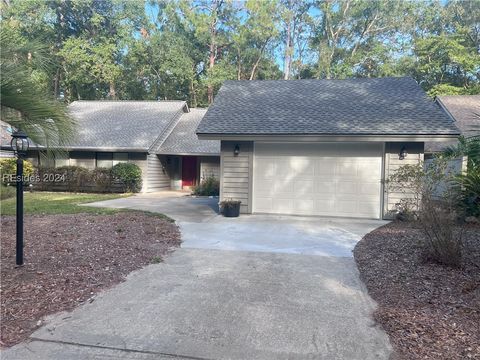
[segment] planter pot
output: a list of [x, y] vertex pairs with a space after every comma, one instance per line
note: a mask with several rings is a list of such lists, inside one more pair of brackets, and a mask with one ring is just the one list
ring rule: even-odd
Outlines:
[[228, 206], [224, 206], [223, 211], [223, 215], [226, 217], [238, 217], [240, 214], [240, 202], [236, 203], [230, 204]]

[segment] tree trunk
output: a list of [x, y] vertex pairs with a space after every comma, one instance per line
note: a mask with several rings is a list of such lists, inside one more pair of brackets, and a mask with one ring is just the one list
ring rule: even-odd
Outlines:
[[113, 81], [111, 81], [109, 85], [109, 92], [107, 96], [110, 99], [115, 100], [116, 98], [116, 92], [115, 85]]
[[291, 24], [289, 19], [287, 26], [286, 38], [285, 51], [284, 75], [284, 80], [288, 80], [290, 75], [291, 59]]
[[[211, 33], [211, 40], [209, 54], [209, 64], [210, 74], [215, 64], [215, 35], [213, 30]], [[209, 83], [207, 87], [208, 104], [212, 104], [214, 99], [214, 91], [213, 84]]]
[[193, 78], [190, 82], [190, 102], [191, 102], [190, 106], [194, 108], [197, 107], [197, 101], [195, 89], [194, 82]]

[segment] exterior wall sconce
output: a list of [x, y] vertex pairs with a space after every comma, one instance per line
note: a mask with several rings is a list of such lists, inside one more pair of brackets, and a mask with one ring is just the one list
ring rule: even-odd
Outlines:
[[240, 148], [239, 144], [236, 144], [234, 148], [234, 156], [238, 156], [240, 153]]
[[407, 150], [406, 152], [406, 148], [407, 147], [403, 146], [400, 151], [399, 156], [399, 160], [404, 160], [408, 155]]

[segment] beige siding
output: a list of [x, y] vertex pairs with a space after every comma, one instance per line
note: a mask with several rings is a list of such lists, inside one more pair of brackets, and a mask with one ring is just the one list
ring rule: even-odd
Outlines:
[[150, 192], [170, 189], [170, 178], [167, 171], [166, 166], [166, 157], [154, 154], [149, 154], [147, 157], [147, 169], [146, 192]]
[[200, 180], [202, 180], [212, 176], [219, 180], [220, 177], [220, 158], [218, 157], [200, 157]]
[[[253, 142], [243, 142], [221, 141], [221, 152], [220, 169], [221, 175], [220, 196], [220, 200], [231, 199], [242, 201], [241, 208], [242, 213], [252, 213], [252, 187], [253, 165]], [[234, 156], [234, 148], [237, 143], [240, 147], [240, 152], [238, 156]]]
[[128, 162], [131, 163], [135, 164], [141, 169], [142, 173], [142, 187], [141, 192], [146, 192], [147, 186], [147, 154], [145, 153], [129, 153], [128, 158]]
[[[424, 143], [390, 143], [385, 144], [385, 161], [384, 165], [385, 169], [385, 180], [387, 180], [392, 173], [403, 165], [414, 165], [423, 162], [424, 158]], [[384, 190], [384, 218], [392, 218], [392, 212], [396, 210], [396, 206], [402, 198], [405, 198], [413, 195], [389, 191], [387, 185]], [[399, 159], [399, 153], [404, 145], [408, 154], [406, 158], [402, 160]]]

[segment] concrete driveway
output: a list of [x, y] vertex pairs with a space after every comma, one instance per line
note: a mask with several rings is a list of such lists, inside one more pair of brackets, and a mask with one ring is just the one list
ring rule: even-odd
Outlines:
[[55, 315], [24, 344], [20, 344], [2, 353], [2, 359], [242, 359], [387, 359], [392, 351], [386, 334], [374, 324], [371, 314], [375, 307], [359, 278], [350, 250], [361, 236], [383, 222], [374, 221], [262, 216], [242, 216], [236, 220], [218, 217], [215, 212], [216, 199], [194, 199], [165, 194], [156, 194], [102, 202], [95, 205], [126, 207], [162, 212], [178, 219], [184, 241], [181, 248], [166, 259], [165, 263], [152, 265], [130, 274], [125, 282], [99, 295], [93, 302], [80, 307], [70, 313]]

